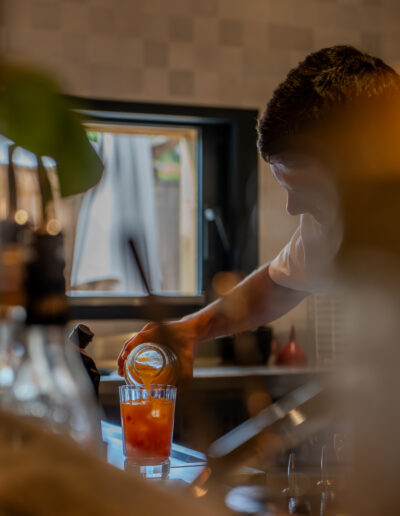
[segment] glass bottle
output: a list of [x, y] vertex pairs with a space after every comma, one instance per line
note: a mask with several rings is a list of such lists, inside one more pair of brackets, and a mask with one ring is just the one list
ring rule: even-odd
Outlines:
[[22, 245], [19, 239], [19, 227], [10, 221], [2, 220], [0, 224], [0, 394], [12, 384], [22, 349], [20, 342], [21, 332], [25, 318], [24, 301], [24, 284], [25, 258]]
[[148, 389], [152, 384], [165, 385], [175, 385], [179, 377], [179, 359], [173, 350], [165, 345], [150, 342], [140, 344], [133, 349], [128, 356], [124, 364], [124, 376], [127, 383], [133, 385], [142, 384]]
[[37, 168], [31, 170], [37, 181], [37, 188], [21, 192], [18, 186], [24, 185], [24, 176], [14, 169], [13, 156], [16, 146], [11, 144], [8, 149], [9, 159], [6, 175], [0, 167], [1, 190], [0, 195], [0, 365], [2, 383], [0, 390], [0, 418], [7, 411], [23, 417], [32, 419], [51, 430], [68, 436], [98, 452], [102, 452], [100, 411], [92, 388], [79, 356], [67, 338], [66, 331], [68, 308], [65, 293], [63, 236], [56, 215], [53, 189], [41, 158], [37, 158]]
[[27, 295], [26, 312], [26, 324], [24, 340], [25, 353], [15, 375], [15, 379], [10, 389], [3, 395], [2, 406], [15, 413], [41, 421], [52, 431], [68, 435], [79, 443], [90, 446], [100, 452], [101, 448], [101, 430], [100, 411], [88, 378], [77, 352], [67, 338], [66, 330], [67, 310], [63, 272], [64, 267], [62, 234], [33, 233], [31, 245], [31, 259], [27, 267], [26, 291]]
[[25, 302], [25, 291], [24, 287], [26, 259], [26, 249], [24, 238], [26, 230], [24, 213], [17, 211], [17, 193], [15, 171], [13, 161], [13, 156], [16, 149], [15, 145], [8, 145], [8, 167], [0, 166], [0, 251], [0, 394], [12, 385], [22, 349], [20, 342], [20, 336], [23, 325], [25, 314], [24, 306]]

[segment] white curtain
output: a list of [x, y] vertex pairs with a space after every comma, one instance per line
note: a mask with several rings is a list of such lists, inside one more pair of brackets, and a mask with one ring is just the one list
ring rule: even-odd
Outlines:
[[158, 235], [155, 202], [153, 164], [150, 138], [136, 135], [100, 134], [97, 150], [105, 166], [103, 180], [85, 195], [81, 206], [75, 240], [71, 277], [71, 287], [77, 291], [80, 287], [98, 289], [98, 285], [107, 285], [107, 289], [123, 294], [140, 294], [145, 292], [128, 244], [129, 238], [133, 238], [135, 242], [153, 291], [161, 292], [162, 276], [158, 247]]

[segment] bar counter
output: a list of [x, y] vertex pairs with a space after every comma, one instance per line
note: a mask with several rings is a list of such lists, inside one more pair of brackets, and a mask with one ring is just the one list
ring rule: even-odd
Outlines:
[[[206, 459], [205, 455], [199, 452], [177, 444], [173, 442], [171, 451], [170, 464], [165, 467], [147, 467], [147, 478], [150, 473], [150, 478], [185, 482], [190, 483], [194, 480], [206, 465]], [[123, 453], [122, 436], [122, 427], [102, 421], [102, 429], [103, 439], [107, 444], [107, 461], [112, 465], [122, 470], [134, 470], [135, 466], [129, 464]], [[141, 473], [140, 467], [136, 467], [136, 472]]]

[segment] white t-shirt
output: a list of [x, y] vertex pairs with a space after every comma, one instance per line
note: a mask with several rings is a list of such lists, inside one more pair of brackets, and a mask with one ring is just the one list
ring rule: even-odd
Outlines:
[[337, 219], [329, 228], [322, 226], [311, 214], [303, 214], [300, 218], [300, 224], [289, 242], [269, 265], [269, 275], [274, 282], [282, 286], [311, 293], [331, 291], [333, 286], [332, 277], [332, 271], [334, 260], [342, 242], [343, 230], [341, 224]]

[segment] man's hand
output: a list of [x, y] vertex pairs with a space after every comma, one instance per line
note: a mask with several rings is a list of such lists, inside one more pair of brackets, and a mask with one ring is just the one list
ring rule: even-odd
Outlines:
[[124, 363], [132, 349], [141, 344], [146, 342], [161, 343], [166, 345], [173, 349], [180, 361], [180, 380], [191, 378], [193, 373], [193, 362], [196, 343], [196, 335], [193, 321], [181, 321], [164, 323], [161, 330], [159, 324], [155, 323], [149, 323], [136, 335], [124, 343], [122, 350], [118, 358], [118, 372], [122, 377], [124, 374]]

